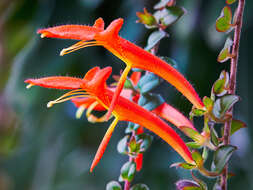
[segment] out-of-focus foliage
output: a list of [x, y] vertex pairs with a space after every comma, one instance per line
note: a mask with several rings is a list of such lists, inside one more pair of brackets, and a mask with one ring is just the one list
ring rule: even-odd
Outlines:
[[[109, 1], [103, 0], [74, 0], [70, 1], [54, 0], [0, 0], [0, 7], [0, 151], [0, 189], [7, 190], [11, 189], [18, 190], [34, 189], [39, 190], [51, 190], [78, 189], [98, 190], [106, 188], [106, 183], [119, 176], [121, 166], [128, 160], [117, 153], [117, 143], [124, 133], [125, 123], [121, 123], [118, 127], [101, 162], [91, 175], [88, 171], [98, 145], [106, 129], [107, 124], [90, 124], [84, 117], [79, 120], [75, 119], [75, 107], [69, 102], [55, 106], [50, 109], [46, 109], [47, 102], [59, 96], [60, 92], [35, 87], [27, 90], [23, 81], [27, 78], [56, 75], [82, 76], [93, 66], [113, 66], [113, 72], [118, 73], [124, 66], [114, 62], [121, 62], [101, 47], [88, 48], [62, 57], [58, 55], [61, 49], [75, 43], [71, 41], [50, 39], [41, 40], [35, 32], [38, 28], [70, 23], [83, 24], [92, 24], [96, 18], [103, 17], [107, 25], [115, 18], [122, 17], [125, 21], [121, 35], [143, 47], [146, 45], [148, 35], [143, 25], [134, 23], [137, 19], [136, 12], [142, 11], [144, 6], [149, 10], [158, 1], [128, 0]], [[208, 96], [214, 82], [219, 76], [221, 70], [228, 70], [229, 64], [218, 64], [217, 57], [226, 39], [225, 35], [215, 31], [215, 23], [226, 1], [198, 0], [193, 1], [183, 0], [178, 2], [179, 6], [186, 8], [187, 12], [176, 24], [169, 28], [171, 36], [163, 40], [159, 49], [159, 54], [171, 57], [177, 61], [177, 67], [193, 84], [202, 97]], [[230, 169], [235, 175], [229, 183], [229, 189], [253, 189], [253, 169], [252, 164], [253, 160], [252, 144], [253, 138], [251, 102], [249, 98], [253, 96], [253, 90], [248, 86], [252, 82], [253, 61], [250, 55], [252, 48], [253, 16], [251, 12], [253, 5], [253, 1], [247, 1], [241, 41], [238, 74], [238, 94], [241, 98], [240, 102], [235, 106], [235, 118], [243, 121], [249, 126], [232, 135], [232, 143], [237, 145], [238, 149], [233, 156]], [[178, 178], [190, 177], [183, 170], [168, 167], [179, 159], [160, 139], [155, 138], [149, 150], [144, 156], [144, 165], [142, 171], [135, 176], [136, 181], [145, 183], [152, 189], [170, 189], [175, 188], [174, 184]], [[177, 106], [185, 113], [189, 112], [191, 105], [169, 85], [164, 84], [162, 89], [158, 89], [166, 100]], [[199, 129], [203, 126], [195, 126]], [[215, 182], [210, 180], [210, 184]]]

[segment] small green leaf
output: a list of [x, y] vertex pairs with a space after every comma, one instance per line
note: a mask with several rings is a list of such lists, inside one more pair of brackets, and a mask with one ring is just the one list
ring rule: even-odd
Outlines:
[[157, 3], [154, 7], [154, 9], [161, 9], [167, 6], [172, 6], [175, 2], [175, 0], [161, 0], [161, 1]]
[[137, 12], [136, 14], [139, 19], [137, 22], [139, 22], [143, 24], [146, 24], [144, 25], [148, 28], [153, 28], [157, 27], [157, 23], [155, 17], [146, 10], [146, 9], [145, 7], [143, 13], [141, 12]]
[[[162, 79], [156, 75], [152, 73], [148, 73], [141, 77], [141, 78], [138, 83], [138, 88], [140, 89], [141, 93], [147, 93], [149, 92], [158, 86], [162, 81]], [[155, 80], [155, 84], [154, 82]]]
[[147, 50], [147, 51], [151, 49], [160, 42], [160, 40], [166, 37], [170, 37], [169, 36], [165, 31], [161, 30], [157, 30], [157, 31], [152, 32], [148, 39], [147, 43], [147, 47], [146, 45], [145, 50]]
[[[230, 136], [234, 134], [236, 132], [242, 128], [244, 128], [248, 126], [243, 122], [239, 120], [233, 119], [231, 125], [230, 132]], [[221, 130], [221, 134], [223, 137], [224, 133], [224, 127], [222, 127]]]
[[190, 180], [182, 179], [184, 180], [180, 180], [176, 182], [176, 186], [177, 190], [201, 190], [199, 184], [198, 184], [195, 182]]
[[205, 106], [208, 111], [212, 110], [213, 105], [214, 103], [212, 99], [208, 97], [205, 96], [203, 99], [203, 102]]
[[226, 79], [218, 79], [214, 84], [213, 89], [213, 93], [216, 94], [222, 94], [224, 92], [226, 93], [225, 89], [224, 91], [225, 80]]
[[191, 138], [196, 142], [201, 144], [202, 143], [203, 143], [205, 139], [204, 138], [199, 132], [193, 129], [186, 126], [180, 126], [179, 129], [183, 132], [189, 137]]
[[213, 171], [219, 173], [221, 173], [226, 164], [230, 158], [232, 154], [237, 148], [235, 146], [229, 145], [225, 145], [221, 146], [216, 150], [214, 154], [213, 165]]
[[131, 190], [149, 190], [148, 186], [144, 184], [136, 184], [129, 189]]
[[238, 101], [239, 101], [239, 96], [233, 95], [228, 95], [224, 96], [216, 100], [214, 104], [213, 110], [213, 114], [216, 118], [221, 119], [225, 116], [226, 112]]
[[125, 130], [125, 133], [130, 133], [134, 131], [134, 129], [135, 123], [129, 122], [128, 121], [128, 125]]
[[204, 183], [204, 182], [193, 175], [193, 172], [191, 172], [193, 180], [199, 184], [200, 188], [200, 190], [208, 190], [206, 183]]
[[201, 187], [186, 187], [182, 190], [202, 190]]
[[229, 76], [228, 72], [224, 71], [222, 71], [219, 77], [219, 78], [214, 84], [212, 88], [212, 92], [216, 95], [219, 96], [223, 96], [227, 93], [229, 86]]
[[195, 116], [198, 117], [202, 116], [207, 112], [205, 110], [197, 109], [198, 108], [193, 108], [190, 114], [191, 116]]
[[213, 127], [210, 128], [211, 136], [211, 140], [214, 145], [217, 146], [219, 145], [219, 142], [217, 133]]
[[219, 32], [226, 32], [231, 29], [232, 13], [231, 9], [229, 8], [231, 7], [225, 6], [222, 11], [220, 16], [216, 21], [216, 30]]
[[149, 92], [156, 88], [160, 83], [159, 79], [157, 79], [155, 80], [149, 81], [149, 82], [142, 86], [141, 91], [140, 89], [141, 93], [143, 93], [144, 94]]
[[135, 173], [136, 171], [136, 166], [135, 162], [131, 162], [129, 161], [127, 162], [122, 166], [121, 171], [121, 178], [125, 180], [132, 181]]
[[139, 153], [140, 149], [140, 145], [141, 147], [140, 143], [137, 142], [135, 138], [131, 139], [131, 140], [128, 145], [129, 149], [130, 154], [131, 153], [135, 153], [135, 154]]
[[201, 155], [198, 151], [194, 150], [193, 149], [192, 154], [193, 160], [196, 162], [197, 166], [203, 166], [203, 161], [204, 161]]
[[189, 148], [198, 149], [202, 147], [203, 146], [196, 142], [187, 142], [186, 144]]
[[159, 10], [154, 13], [154, 17], [155, 17], [157, 22], [165, 27], [167, 27], [171, 25], [177, 21], [180, 17], [184, 15], [186, 11], [185, 9], [181, 7], [174, 6], [172, 7], [168, 7], [161, 10]]
[[129, 136], [128, 135], [124, 137], [118, 142], [117, 149], [120, 154], [127, 154], [128, 148], [128, 142]]
[[113, 181], [109, 182], [106, 186], [106, 190], [122, 190], [122, 188], [120, 184], [116, 181]]
[[[214, 185], [212, 190], [222, 190], [222, 189], [219, 182], [216, 182]], [[219, 179], [218, 181], [220, 181]]]
[[132, 80], [127, 79], [124, 84], [124, 88], [127, 89], [134, 89], [134, 87], [131, 81]]
[[229, 52], [231, 52], [231, 48], [233, 44], [233, 42], [231, 38], [229, 37], [228, 37], [223, 48], [219, 54], [217, 60], [218, 62], [222, 63], [226, 61], [232, 57], [231, 53]]
[[140, 152], [142, 153], [147, 150], [150, 145], [151, 145], [152, 141], [152, 136], [151, 136], [147, 134], [143, 133], [143, 134], [138, 135], [137, 134], [136, 139], [138, 142], [141, 141], [140, 148]]
[[236, 2], [236, 0], [226, 0], [226, 2], [228, 5], [232, 4]]
[[242, 128], [245, 128], [246, 126], [247, 125], [243, 122], [242, 121], [233, 119], [232, 121], [230, 135], [232, 135], [237, 131]]
[[183, 163], [175, 163], [171, 165], [170, 166], [170, 167], [174, 167], [178, 168], [179, 167], [184, 169], [191, 170], [196, 168], [196, 165], [194, 165], [187, 163], [181, 162]]
[[160, 56], [159, 58], [161, 59], [170, 65], [175, 68], [177, 68], [177, 64], [178, 65], [176, 61], [173, 59], [169, 57], [165, 56]]
[[204, 161], [207, 160], [208, 156], [208, 148], [206, 147], [203, 148], [202, 157]]
[[150, 93], [146, 94], [141, 94], [141, 95], [138, 101], [138, 104], [143, 107], [143, 108], [148, 110], [150, 111], [156, 108], [165, 102], [164, 101], [164, 100], [161, 95], [157, 94], [153, 94]]

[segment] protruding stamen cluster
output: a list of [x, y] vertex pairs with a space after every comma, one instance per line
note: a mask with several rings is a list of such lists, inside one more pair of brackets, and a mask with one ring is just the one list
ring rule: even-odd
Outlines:
[[100, 42], [94, 41], [81, 41], [67, 48], [62, 49], [61, 53], [60, 51], [60, 56], [62, 56], [66, 54], [69, 54], [70, 53], [86, 47], [96, 46], [100, 46], [104, 45]]
[[63, 95], [55, 100], [48, 102], [47, 107], [49, 108], [53, 106], [55, 104], [64, 102], [70, 100], [74, 98], [86, 98], [91, 96], [86, 92], [81, 89], [77, 89], [79, 90], [74, 90], [67, 93]]

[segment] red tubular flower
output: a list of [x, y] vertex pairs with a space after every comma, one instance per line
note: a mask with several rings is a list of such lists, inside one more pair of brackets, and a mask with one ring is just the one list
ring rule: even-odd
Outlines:
[[[124, 121], [129, 121], [140, 125], [155, 133], [165, 141], [175, 150], [180, 154], [185, 161], [191, 164], [195, 164], [192, 158], [192, 156], [188, 148], [178, 134], [168, 125], [158, 117], [154, 114], [148, 111], [136, 104], [121, 96], [120, 95], [118, 101], [114, 108], [112, 114], [116, 117], [108, 129], [99, 147], [90, 169], [91, 172], [102, 157], [103, 154], [111, 136], [114, 129], [119, 120]], [[107, 87], [106, 82], [111, 73], [111, 67], [109, 67], [102, 69], [95, 67], [88, 72], [83, 79], [80, 79], [68, 77], [49, 77], [37, 79], [29, 79], [24, 82], [29, 83], [28, 87], [35, 85], [49, 88], [74, 89], [55, 100], [48, 103], [48, 108], [55, 104], [62, 102], [78, 97], [82, 98], [91, 97], [95, 98], [98, 102], [101, 105], [108, 109], [111, 103], [113, 96], [114, 92]], [[72, 86], [70, 85], [72, 82]]]
[[62, 50], [60, 54], [64, 55], [82, 48], [93, 46], [102, 46], [109, 50], [116, 56], [126, 63], [126, 67], [122, 74], [108, 111], [108, 117], [113, 109], [123, 87], [124, 83], [131, 68], [138, 68], [152, 72], [156, 74], [164, 79], [171, 84], [187, 98], [196, 108], [201, 109], [205, 109], [204, 105], [196, 92], [190, 83], [174, 68], [161, 59], [139, 47], [125, 39], [121, 38], [118, 34], [123, 24], [123, 19], [116, 19], [104, 30], [104, 23], [102, 18], [98, 18], [92, 28], [91, 26], [75, 25], [67, 25], [59, 26], [43, 29], [38, 30], [42, 37], [46, 37], [59, 38], [81, 40], [77, 43], [68, 48]]
[[140, 153], [134, 158], [134, 162], [136, 163], [136, 171], [140, 171], [142, 169], [143, 163], [143, 155], [144, 154]]

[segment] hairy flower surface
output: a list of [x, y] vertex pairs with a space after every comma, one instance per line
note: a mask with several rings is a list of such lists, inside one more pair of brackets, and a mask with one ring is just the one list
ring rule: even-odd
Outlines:
[[[115, 127], [119, 120], [124, 121], [129, 121], [140, 125], [144, 127], [153, 132], [165, 141], [175, 150], [180, 154], [185, 161], [191, 164], [195, 164], [195, 162], [193, 161], [191, 153], [186, 145], [177, 133], [167, 124], [153, 113], [143, 108], [137, 104], [119, 95], [119, 98], [112, 112], [115, 117], [114, 121], [112, 123], [108, 129], [99, 147], [90, 169], [92, 171], [102, 157], [108, 143], [113, 132]], [[36, 85], [48, 88], [65, 89], [73, 89], [69, 92], [57, 99], [48, 103], [48, 107], [51, 107], [52, 105], [76, 98], [85, 98], [90, 97], [95, 98], [98, 103], [107, 109], [109, 109], [113, 96], [114, 92], [107, 87], [106, 82], [112, 71], [111, 67], [107, 67], [101, 70], [98, 66], [88, 71], [83, 79], [79, 78], [69, 77], [48, 77], [37, 79], [27, 79], [25, 82], [29, 84], [28, 87]]]
[[93, 26], [75, 25], [67, 25], [59, 26], [43, 29], [38, 30], [38, 33], [43, 37], [70, 39], [81, 40], [75, 44], [68, 48], [63, 49], [60, 54], [64, 55], [82, 48], [93, 46], [103, 46], [111, 52], [116, 56], [126, 63], [126, 67], [123, 72], [118, 83], [117, 89], [116, 89], [111, 103], [108, 112], [109, 117], [122, 90], [128, 74], [131, 68], [137, 68], [149, 71], [154, 73], [164, 79], [171, 84], [187, 98], [196, 108], [201, 109], [205, 109], [203, 103], [194, 89], [190, 83], [185, 79], [183, 75], [174, 68], [156, 56], [121, 37], [118, 34], [123, 24], [123, 19], [120, 18], [115, 20], [104, 30], [104, 22], [102, 18], [98, 18]]

